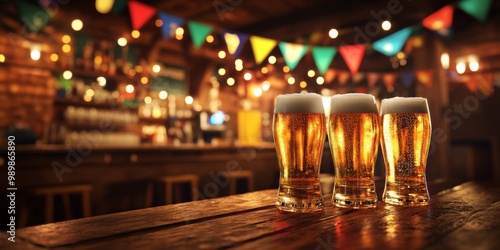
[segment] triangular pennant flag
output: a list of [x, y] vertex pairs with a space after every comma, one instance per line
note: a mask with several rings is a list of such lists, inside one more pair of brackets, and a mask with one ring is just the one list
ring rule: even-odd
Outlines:
[[212, 32], [213, 28], [212, 26], [207, 25], [193, 21], [189, 21], [188, 24], [193, 43], [196, 48], [200, 48], [204, 43], [206, 39], [207, 36]]
[[433, 72], [430, 70], [419, 70], [421, 71], [416, 71], [416, 76], [419, 82], [427, 86], [432, 86], [433, 84]]
[[246, 42], [248, 39], [248, 35], [243, 33], [224, 32], [223, 35], [225, 41], [228, 49], [229, 54], [231, 54], [235, 59], [239, 55]]
[[150, 6], [137, 1], [129, 1], [128, 3], [130, 15], [132, 23], [132, 26], [134, 30], [140, 30], [156, 13], [156, 9]]
[[127, 4], [127, 0], [114, 0], [114, 4], [112, 8], [112, 13], [116, 14], [120, 12], [125, 8]]
[[114, 4], [114, 0], [96, 0], [95, 3], [95, 7], [98, 12], [102, 14], [104, 14], [109, 13], [112, 9]]
[[373, 48], [378, 51], [386, 55], [387, 56], [392, 56], [399, 52], [403, 47], [407, 39], [408, 39], [412, 32], [412, 28], [411, 27], [407, 27], [377, 41], [373, 44]]
[[158, 15], [161, 20], [163, 24], [161, 28], [163, 38], [168, 38], [172, 37], [175, 33], [175, 30], [183, 25], [184, 21], [182, 18], [168, 14], [163, 12], [159, 12]]
[[19, 15], [20, 13], [20, 18], [26, 27], [28, 27], [32, 32], [37, 32], [47, 24], [50, 19], [49, 15], [43, 8], [38, 5], [33, 4], [25, 1], [18, 1], [17, 3], [18, 11]]
[[445, 29], [447, 29], [452, 25], [453, 15], [454, 8], [450, 5], [447, 5], [430, 15], [423, 19], [422, 24], [425, 27], [431, 30], [437, 31]]
[[409, 88], [414, 82], [416, 77], [414, 73], [412, 72], [408, 72], [401, 74], [400, 77], [402, 83], [404, 87]]
[[365, 45], [361, 44], [357, 44], [359, 45], [352, 45], [342, 46], [339, 48], [339, 52], [342, 56], [352, 74], [358, 73], [357, 72], [359, 68], [364, 54], [366, 49]]
[[325, 74], [324, 77], [326, 83], [329, 83], [333, 81], [334, 80], [337, 73], [334, 69], [328, 69]]
[[295, 68], [306, 52], [307, 50], [307, 46], [300, 44], [296, 44], [283, 42], [279, 42], [279, 47], [285, 60], [285, 62], [290, 69], [291, 71]]
[[371, 87], [375, 86], [380, 77], [380, 74], [376, 73], [369, 73], [368, 72], [367, 77], [368, 86]]
[[357, 84], [361, 82], [365, 77], [365, 74], [361, 73], [357, 72], [359, 73], [354, 74], [352, 77], [353, 82]]
[[458, 3], [458, 7], [464, 11], [465, 12], [474, 17], [480, 21], [485, 22], [487, 17], [488, 12], [491, 5], [492, 0], [463, 0]]
[[337, 51], [337, 48], [333, 47], [322, 47], [316, 46], [312, 48], [312, 55], [315, 63], [321, 75], [325, 74], [335, 55]]
[[350, 76], [349, 72], [345, 71], [341, 71], [338, 76], [338, 80], [340, 85], [342, 85], [346, 84]]
[[382, 81], [384, 82], [385, 86], [389, 88], [389, 87], [393, 87], [396, 79], [396, 75], [394, 74], [384, 74], [382, 77]]
[[276, 40], [255, 36], [250, 36], [250, 41], [254, 56], [256, 63], [259, 64], [265, 59], [274, 48], [276, 46], [277, 42]]

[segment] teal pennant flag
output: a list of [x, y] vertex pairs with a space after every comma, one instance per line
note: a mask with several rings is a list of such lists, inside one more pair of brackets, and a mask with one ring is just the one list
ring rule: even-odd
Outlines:
[[189, 29], [191, 37], [192, 37], [193, 43], [196, 48], [200, 48], [204, 43], [207, 36], [212, 32], [213, 28], [214, 27], [200, 23], [193, 21], [189, 21], [188, 24]]
[[484, 22], [486, 21], [488, 12], [491, 5], [492, 0], [463, 0], [458, 3], [458, 7], [461, 9], [465, 12], [479, 20], [479, 21]]
[[307, 46], [299, 44], [288, 43], [284, 42], [280, 42], [279, 47], [286, 63], [288, 67], [292, 70], [295, 68], [306, 52], [307, 50]]
[[412, 29], [411, 27], [407, 27], [377, 41], [373, 44], [373, 48], [378, 51], [386, 55], [387, 56], [392, 56], [394, 55], [402, 49], [405, 43], [411, 34], [412, 33]]
[[312, 48], [312, 55], [315, 63], [321, 75], [325, 74], [335, 55], [336, 55], [337, 49], [336, 47], [324, 47], [316, 46]]

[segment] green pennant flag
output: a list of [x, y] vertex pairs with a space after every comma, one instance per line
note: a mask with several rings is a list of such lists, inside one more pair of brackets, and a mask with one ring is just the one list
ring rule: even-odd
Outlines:
[[321, 75], [325, 74], [335, 55], [336, 55], [337, 49], [336, 47], [323, 47], [317, 46], [312, 48], [312, 55], [315, 63]]
[[485, 22], [487, 17], [488, 12], [491, 5], [492, 0], [463, 0], [458, 3], [458, 7], [464, 11], [465, 12], [482, 22]]
[[193, 21], [189, 21], [188, 24], [189, 30], [194, 44], [196, 48], [200, 48], [204, 43], [207, 36], [212, 32], [213, 28], [211, 26], [200, 23]]
[[288, 67], [292, 70], [295, 68], [306, 52], [307, 50], [307, 46], [300, 44], [296, 44], [283, 42], [279, 42], [279, 47], [283, 56]]
[[116, 14], [122, 11], [127, 5], [128, 0], [115, 0], [111, 12], [112, 10], [112, 13]]
[[20, 18], [24, 25], [28, 27], [32, 32], [38, 32], [42, 28], [48, 23], [50, 19], [50, 15], [43, 8], [38, 5], [32, 4], [28, 2], [24, 1], [17, 1], [18, 13], [20, 14]]

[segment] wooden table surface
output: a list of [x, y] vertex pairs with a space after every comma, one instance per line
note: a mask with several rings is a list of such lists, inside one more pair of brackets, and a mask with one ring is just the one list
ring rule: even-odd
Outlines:
[[5, 233], [1, 234], [0, 249], [177, 249], [323, 249], [500, 249], [500, 184], [491, 182], [469, 182], [431, 196], [430, 205], [421, 207], [406, 207], [386, 205], [380, 202], [375, 209], [355, 210], [336, 208], [329, 202], [331, 195], [325, 195], [326, 206], [323, 212], [312, 214], [299, 214], [280, 212], [275, 207], [276, 190], [268, 190], [215, 199], [198, 201], [131, 211], [24, 228], [16, 230], [16, 243], [9, 242]]

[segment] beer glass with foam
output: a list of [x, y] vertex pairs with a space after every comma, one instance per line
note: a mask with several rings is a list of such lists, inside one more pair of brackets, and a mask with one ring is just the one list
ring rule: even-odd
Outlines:
[[280, 173], [279, 188], [276, 203], [277, 208], [284, 211], [297, 212], [306, 212], [321, 211], [324, 207], [320, 185], [319, 174], [320, 166], [326, 135], [326, 126], [324, 110], [322, 99], [320, 95], [311, 93], [293, 94], [279, 95], [276, 100], [273, 122], [273, 134], [279, 165]]
[[378, 150], [379, 140], [379, 118], [378, 111], [374, 96], [367, 94], [341, 94], [332, 96], [330, 104], [330, 113], [328, 131], [328, 136], [335, 167], [335, 180], [332, 201], [336, 207], [355, 208], [371, 208], [376, 206], [377, 200], [377, 195], [375, 190], [374, 175], [374, 169]]
[[386, 174], [385, 191], [384, 189], [383, 199], [387, 204], [416, 206], [421, 205], [426, 205], [430, 198], [428, 193], [426, 179], [426, 166], [431, 134], [431, 123], [427, 101], [426, 99], [417, 97], [411, 98], [396, 97], [382, 100], [381, 107], [381, 115], [382, 133], [381, 145], [385, 162]]

